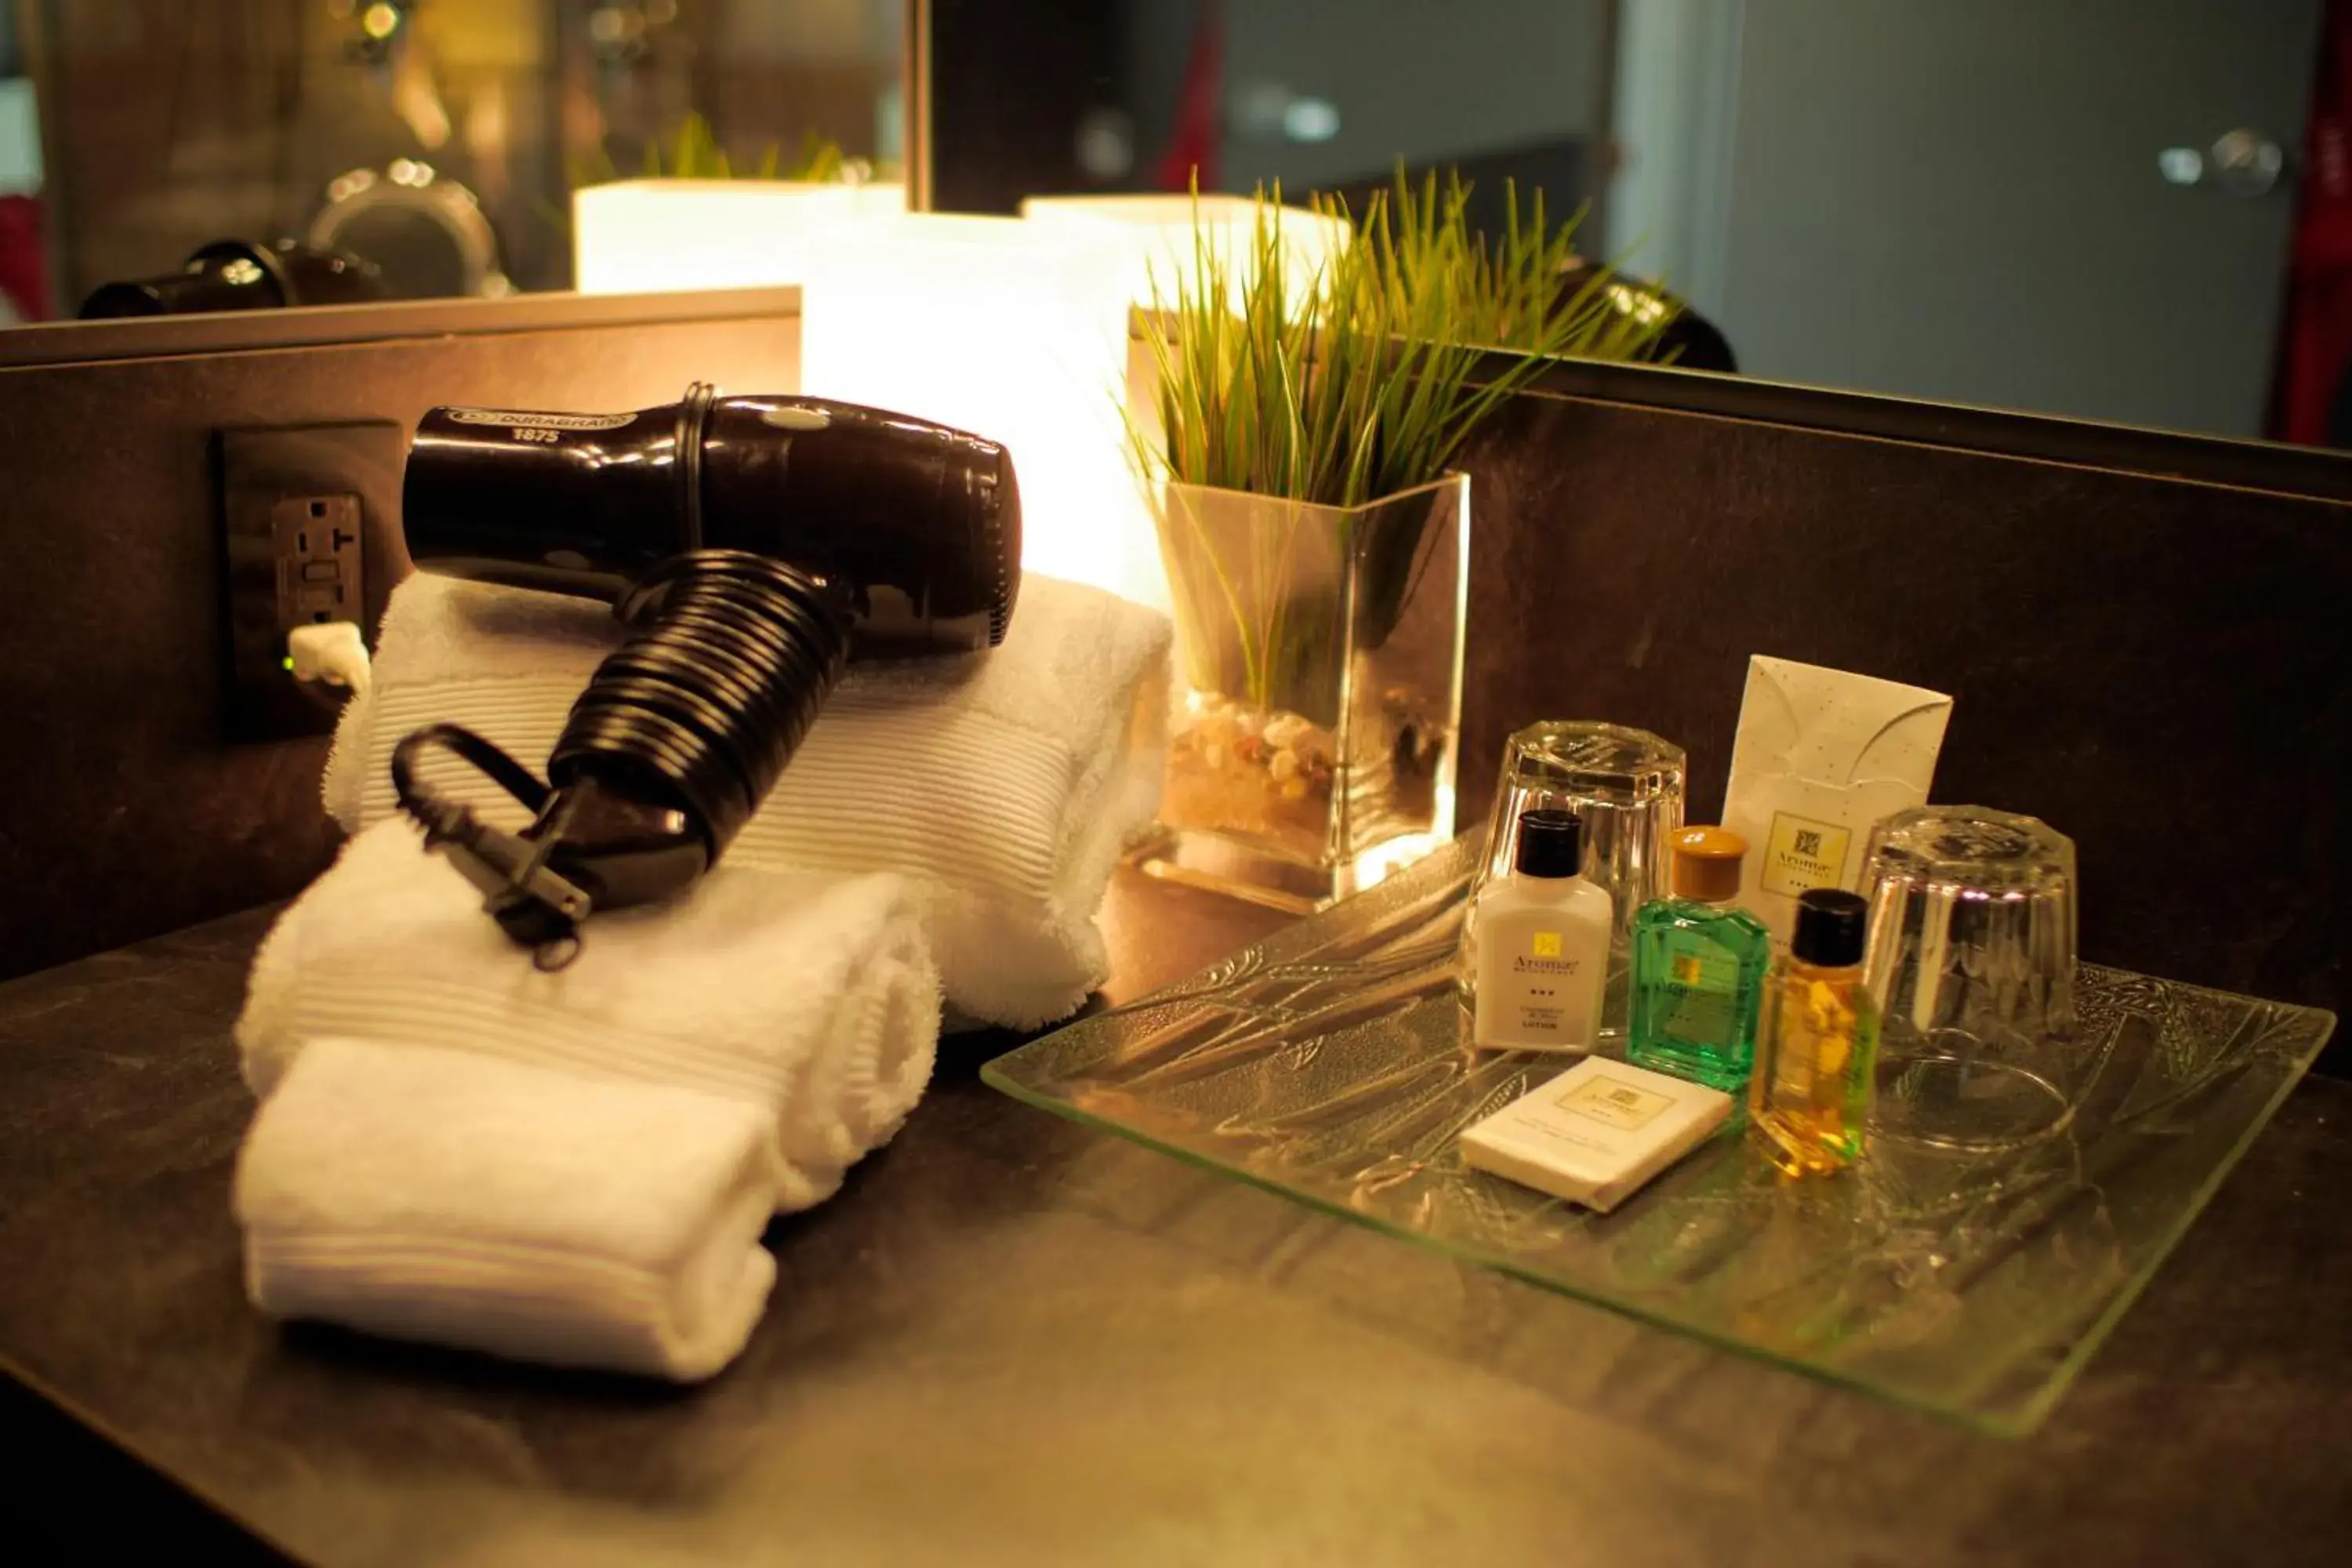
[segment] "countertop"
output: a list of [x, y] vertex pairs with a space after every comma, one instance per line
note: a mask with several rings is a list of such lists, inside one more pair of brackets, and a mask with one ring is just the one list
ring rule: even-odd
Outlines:
[[[771, 1228], [781, 1279], [744, 1359], [708, 1387], [680, 1392], [270, 1325], [245, 1305], [226, 1189], [249, 1108], [227, 1032], [268, 912], [257, 910], [0, 986], [0, 1364], [16, 1382], [0, 1417], [41, 1439], [15, 1442], [0, 1515], [49, 1552], [93, 1561], [149, 1524], [194, 1556], [238, 1546], [314, 1563], [2341, 1563], [2352, 1532], [2351, 1084], [2312, 1079], [2298, 1089], [2041, 1433], [2018, 1444], [1984, 1438], [1421, 1251], [1020, 1105], [982, 1086], [976, 1069], [1008, 1037], [950, 1041], [935, 1087], [894, 1144], [862, 1165], [836, 1200]], [[1122, 874], [1108, 908], [1117, 999], [1139, 994], [1270, 930], [1271, 914]]]

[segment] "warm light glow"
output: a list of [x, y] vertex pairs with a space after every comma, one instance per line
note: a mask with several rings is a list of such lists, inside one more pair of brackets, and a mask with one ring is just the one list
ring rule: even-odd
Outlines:
[[[1032, 197], [1023, 203], [1024, 221], [1046, 246], [1080, 247], [1108, 269], [1118, 300], [1144, 310], [1173, 308], [1180, 280], [1192, 287], [1203, 248], [1217, 259], [1238, 305], [1255, 276], [1259, 204], [1249, 196], [1133, 195]], [[1110, 556], [1115, 535], [1117, 566], [1090, 558], [1077, 574], [1164, 611], [1171, 605], [1150, 514], [1122, 445], [1124, 493], [1105, 492], [1097, 513], [1114, 523], [1086, 541], [1057, 541], [1050, 547], [1057, 557], [1083, 554]], [[1286, 205], [1276, 210], [1291, 307], [1295, 312], [1310, 297], [1320, 271], [1351, 237], [1347, 223]], [[1126, 310], [1121, 310], [1119, 399], [1126, 400]], [[1146, 405], [1132, 412], [1156, 433], [1157, 412]], [[1123, 436], [1125, 423], [1113, 409], [1110, 416]]]
[[893, 184], [845, 184], [749, 180], [635, 180], [581, 188], [572, 196], [576, 289], [584, 293], [645, 292], [793, 284], [804, 281], [811, 246], [817, 237], [853, 223], [899, 214], [905, 206], [904, 186]]
[[1607, 285], [1606, 292], [1613, 308], [1645, 327], [1656, 326], [1665, 319], [1667, 312], [1666, 303], [1656, 295], [1646, 290], [1638, 290], [1622, 282], [1612, 282]]
[[[1222, 266], [1237, 300], [1255, 276], [1259, 205], [1253, 197], [1231, 195], [1130, 195], [1029, 197], [1023, 203], [1024, 218], [1044, 225], [1088, 226], [1110, 231], [1126, 252], [1129, 298], [1139, 306], [1151, 309], [1157, 298], [1172, 307], [1180, 281], [1190, 287], [1203, 247]], [[1276, 210], [1293, 310], [1307, 296], [1318, 272], [1351, 237], [1346, 222], [1286, 205]]]
[[401, 25], [401, 14], [395, 5], [379, 0], [379, 3], [369, 5], [360, 16], [360, 27], [368, 38], [381, 41], [389, 37]]
[[[1412, 866], [1444, 845], [1446, 839], [1441, 835], [1423, 833], [1399, 835], [1359, 854], [1351, 864], [1347, 888], [1355, 893], [1366, 890]], [[1453, 819], [1450, 809], [1436, 820], [1450, 823]], [[1451, 799], [1439, 803], [1450, 808]]]
[[803, 297], [803, 391], [914, 414], [1005, 443], [1014, 460], [1024, 499], [1024, 567], [1091, 584], [1163, 608], [1168, 600], [1148, 512], [1129, 460], [1120, 405], [1125, 394], [1131, 247], [1082, 227], [1053, 228], [1012, 218], [922, 214], [840, 226], [811, 251]]

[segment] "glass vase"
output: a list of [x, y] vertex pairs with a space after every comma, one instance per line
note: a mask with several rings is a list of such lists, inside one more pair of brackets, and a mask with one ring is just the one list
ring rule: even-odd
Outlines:
[[1155, 520], [1175, 616], [1177, 657], [1160, 833], [1140, 858], [1152, 873], [1286, 909], [1314, 910], [1375, 882], [1447, 841], [1454, 829], [1470, 521], [1468, 476], [1459, 473], [1353, 508], [1332, 507], [1262, 494], [1171, 482], [1158, 495]]

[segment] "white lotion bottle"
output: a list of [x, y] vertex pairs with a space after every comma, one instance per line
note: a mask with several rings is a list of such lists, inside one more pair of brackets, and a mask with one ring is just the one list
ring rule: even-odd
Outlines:
[[1580, 819], [1565, 810], [1532, 810], [1521, 814], [1514, 868], [1507, 877], [1488, 882], [1473, 910], [1477, 939], [1474, 1037], [1477, 1047], [1585, 1054], [1593, 1048], [1598, 1037], [1613, 923], [1613, 902], [1607, 891], [1580, 876]]

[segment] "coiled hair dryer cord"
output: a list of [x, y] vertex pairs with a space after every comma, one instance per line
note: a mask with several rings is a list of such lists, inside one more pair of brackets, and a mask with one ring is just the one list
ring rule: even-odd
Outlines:
[[[541, 967], [562, 967], [578, 949], [577, 925], [591, 910], [653, 901], [683, 889], [716, 862], [796, 751], [845, 668], [851, 626], [841, 591], [814, 573], [743, 551], [703, 549], [666, 561], [624, 598], [619, 614], [635, 634], [599, 666], [573, 707], [549, 760], [546, 784], [495, 744], [457, 725], [433, 725], [405, 737], [393, 753], [393, 779], [401, 806], [487, 895], [487, 909], [513, 939], [534, 948]], [[510, 835], [432, 789], [419, 773], [423, 756], [446, 750], [483, 773], [534, 816], [529, 829]]]

